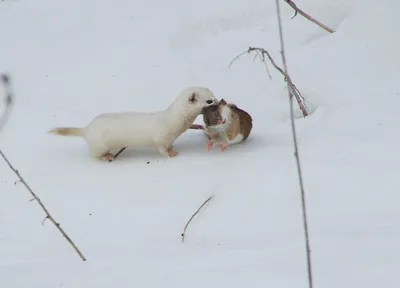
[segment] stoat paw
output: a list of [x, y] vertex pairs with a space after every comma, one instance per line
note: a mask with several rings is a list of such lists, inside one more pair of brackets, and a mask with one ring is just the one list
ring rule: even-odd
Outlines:
[[168, 156], [171, 157], [175, 157], [179, 155], [180, 154], [176, 151], [170, 151], [169, 153], [168, 151]]
[[114, 155], [111, 153], [107, 153], [102, 156], [101, 157], [102, 160], [107, 160], [105, 161], [111, 162], [115, 159]]
[[168, 152], [168, 157], [175, 157], [179, 155], [179, 153], [172, 148], [169, 148], [167, 152]]

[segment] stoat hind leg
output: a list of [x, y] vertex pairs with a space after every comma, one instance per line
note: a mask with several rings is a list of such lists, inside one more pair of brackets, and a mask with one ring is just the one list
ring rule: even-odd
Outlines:
[[98, 145], [89, 145], [90, 154], [95, 158], [101, 160], [106, 160], [110, 162], [114, 160], [114, 155], [111, 153], [110, 152], [108, 147], [100, 144], [96, 144]]
[[114, 154], [110, 153], [105, 153], [105, 154], [101, 156], [102, 161], [103, 160], [107, 160], [108, 162], [112, 162], [115, 158]]

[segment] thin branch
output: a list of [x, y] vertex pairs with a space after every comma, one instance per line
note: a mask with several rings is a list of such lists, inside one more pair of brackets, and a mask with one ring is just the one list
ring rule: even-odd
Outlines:
[[114, 155], [113, 160], [109, 160], [109, 162], [111, 162], [115, 160], [127, 147], [124, 147], [122, 148]]
[[235, 62], [241, 58], [239, 57], [243, 57], [242, 56], [249, 53], [249, 50], [247, 50], [234, 57], [231, 61], [228, 66], [229, 69], [234, 63]]
[[[308, 280], [309, 288], [313, 287], [312, 269], [311, 258], [311, 252], [309, 239], [307, 215], [305, 195], [305, 191], [303, 182], [302, 173], [300, 162], [300, 155], [299, 157], [297, 138], [294, 118], [293, 103], [293, 93], [289, 86], [290, 84], [288, 80], [288, 87], [291, 122], [292, 132], [294, 144], [295, 153], [294, 155], [296, 159], [299, 182], [302, 202], [303, 222], [305, 236], [306, 248], [307, 262]], [[278, 19], [281, 50], [282, 61], [284, 66], [285, 73], [288, 74], [288, 70], [286, 61], [284, 44], [283, 33], [280, 10], [279, 1], [280, 0], [276, 0], [276, 6]]]
[[0, 131], [3, 129], [8, 119], [12, 109], [14, 102], [14, 97], [12, 92], [11, 81], [10, 76], [6, 74], [2, 74], [1, 77], [1, 82], [4, 88], [5, 93], [4, 102], [4, 110], [1, 117], [0, 118]]
[[[267, 71], [267, 73], [270, 79], [272, 79], [272, 76], [270, 74], [267, 63], [265, 62], [267, 61], [262, 61]], [[254, 51], [256, 52], [256, 56], [254, 57], [258, 56], [261, 60], [262, 59], [264, 58], [262, 54], [263, 53], [258, 52], [260, 51]]]
[[[235, 62], [242, 56], [245, 54], [251, 53], [249, 52], [251, 51], [247, 50], [238, 55], [232, 59], [228, 66], [229, 69], [233, 64]], [[267, 65], [265, 61], [262, 61], [264, 64], [267, 72], [270, 79], [272, 79], [272, 76], [271, 76]], [[254, 51], [256, 52], [255, 59], [258, 56], [261, 60], [263, 59], [262, 54], [259, 53], [259, 51]]]
[[181, 233], [182, 239], [182, 243], [184, 242], [186, 230], [188, 226], [192, 220], [199, 212], [205, 205], [206, 204], [211, 200], [213, 196], [210, 196], [207, 200], [203, 202], [203, 203], [198, 209], [191, 217], [188, 221], [184, 228], [184, 230], [182, 234]]
[[331, 33], [334, 33], [335, 31], [322, 23], [311, 16], [299, 8], [297, 6], [293, 1], [289, 0], [283, 0], [288, 4], [295, 10], [295, 14], [294, 15], [291, 19], [292, 19], [297, 16], [298, 13], [310, 21], [319, 26], [327, 31]]
[[22, 184], [26, 187], [33, 197], [38, 203], [46, 215], [46, 217], [42, 222], [42, 226], [43, 224], [44, 220], [49, 219], [61, 233], [65, 239], [66, 239], [76, 252], [83, 261], [86, 261], [86, 259], [75, 244], [63, 229], [61, 228], [59, 223], [55, 221], [55, 220], [51, 215], [44, 205], [41, 201], [29, 186], [25, 180], [23, 179], [18, 170], [14, 168], [8, 159], [2, 151], [0, 149], [0, 154], [13, 172], [16, 174]]
[[269, 52], [263, 48], [249, 47], [247, 51], [243, 52], [234, 58], [230, 63], [228, 67], [229, 67], [244, 54], [254, 52], [258, 54], [263, 62], [266, 63], [266, 56], [274, 67], [276, 69], [284, 76], [284, 80], [290, 85], [288, 86], [291, 91], [291, 92], [295, 97], [304, 117], [308, 116], [309, 114], [303, 102], [304, 98], [301, 94], [300, 92], [294, 84], [291, 78], [288, 73], [278, 66], [271, 56]]

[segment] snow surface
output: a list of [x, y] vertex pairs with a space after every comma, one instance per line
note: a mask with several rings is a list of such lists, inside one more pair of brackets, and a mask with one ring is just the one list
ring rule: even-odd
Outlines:
[[[261, 62], [246, 54], [229, 69], [229, 61], [250, 46], [265, 47], [281, 65], [275, 1], [257, 0], [238, 1], [86, 0], [55, 1], [51, 0], [0, 1], [0, 72], [12, 73], [17, 101], [9, 122], [0, 135], [0, 147], [22, 174], [53, 215], [89, 260], [83, 263], [49, 220], [42, 227], [43, 212], [20, 183], [4, 162], [0, 160], [0, 288], [173, 287], [307, 287], [306, 263], [299, 191], [290, 126], [287, 92], [281, 75], [269, 64], [270, 80]], [[395, 0], [296, 0], [296, 5], [337, 31], [332, 35], [300, 16], [290, 20], [294, 12], [283, 0], [281, 5], [289, 68], [292, 78], [313, 109], [311, 117], [296, 119], [307, 198], [315, 287], [400, 287], [400, 208], [399, 146], [400, 64], [399, 1]], [[247, 142], [222, 152], [218, 149], [206, 152], [207, 140], [200, 131], [188, 131], [175, 142], [180, 156], [174, 159], [163, 159], [155, 149], [128, 149], [113, 163], [98, 162], [89, 157], [86, 145], [81, 139], [56, 137], [45, 133], [54, 126], [84, 126], [98, 113], [129, 110], [151, 111], [165, 108], [183, 88], [194, 85], [208, 86], [219, 97], [234, 103], [251, 113], [254, 119], [254, 129]], [[211, 194], [215, 196], [189, 226], [185, 242], [181, 243], [181, 234], [186, 221]]]

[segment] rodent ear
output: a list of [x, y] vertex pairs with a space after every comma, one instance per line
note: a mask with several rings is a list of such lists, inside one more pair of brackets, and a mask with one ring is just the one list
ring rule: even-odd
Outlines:
[[225, 105], [227, 105], [227, 103], [223, 98], [220, 100], [220, 104]]
[[195, 103], [197, 100], [197, 95], [194, 91], [191, 96], [189, 98], [189, 102], [191, 103]]

